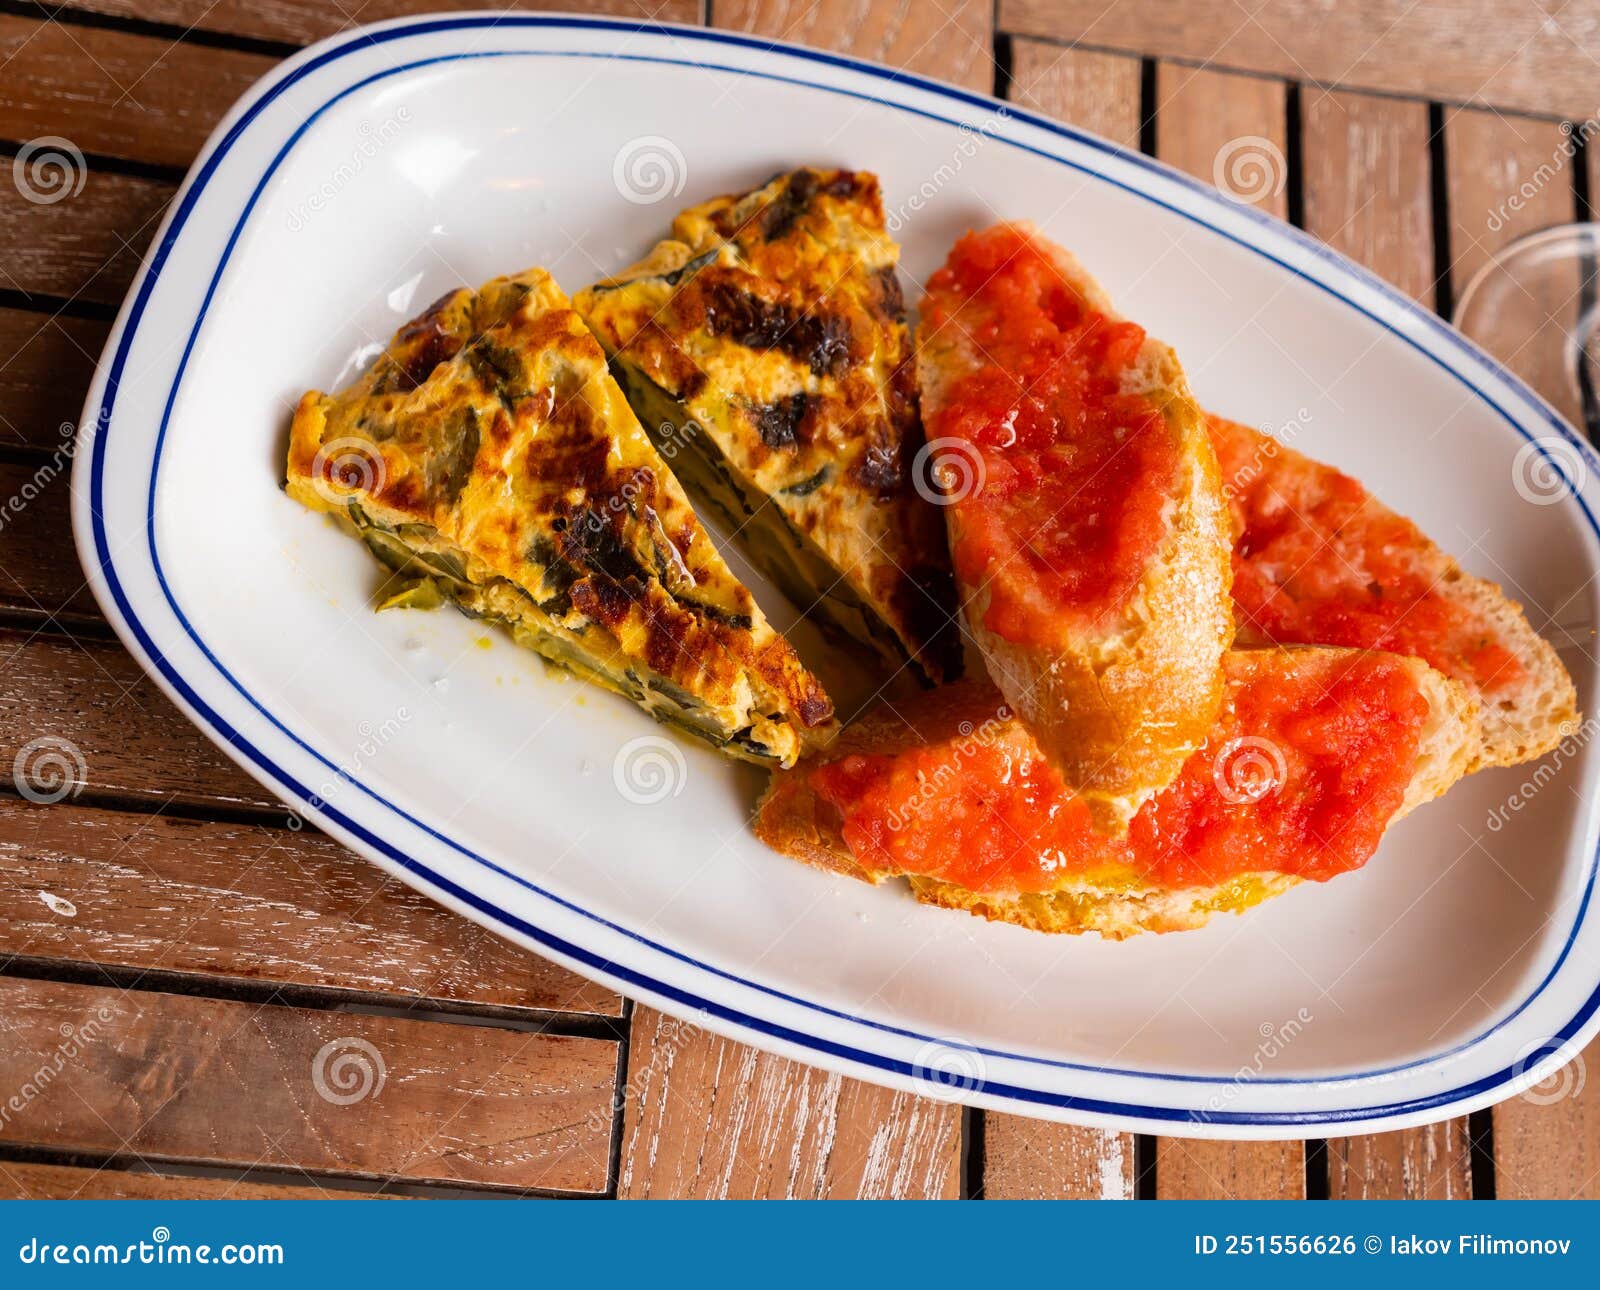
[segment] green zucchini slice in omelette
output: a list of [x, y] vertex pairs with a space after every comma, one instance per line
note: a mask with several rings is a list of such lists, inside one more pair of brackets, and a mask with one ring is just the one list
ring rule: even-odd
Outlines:
[[739, 758], [786, 766], [833, 730], [831, 701], [722, 560], [610, 375], [601, 349], [547, 272], [536, 269], [448, 295], [400, 330], [366, 375], [340, 394], [306, 393], [293, 417], [286, 486], [295, 500], [346, 522], [393, 572], [381, 605], [431, 607], [449, 599], [468, 614], [502, 623], [519, 643]]
[[878, 181], [868, 172], [798, 169], [744, 195], [719, 198], [680, 213], [665, 239], [639, 264], [578, 294], [574, 303], [611, 355], [615, 373], [639, 415], [690, 487], [739, 533], [751, 557], [797, 604], [933, 684], [960, 672], [960, 640], [942, 516], [912, 477], [921, 440], [905, 309], [896, 273], [899, 249], [886, 230]]

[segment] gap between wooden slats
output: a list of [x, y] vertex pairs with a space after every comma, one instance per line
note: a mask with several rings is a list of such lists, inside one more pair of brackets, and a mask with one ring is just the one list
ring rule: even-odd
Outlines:
[[[633, 1013], [619, 1188], [622, 1196], [956, 1196], [959, 1187], [960, 1109], [832, 1075], [728, 1041], [640, 1006]], [[974, 0], [910, 6], [887, 0], [855, 3], [833, 0], [810, 6], [718, 0], [711, 15], [718, 26], [879, 59], [985, 91], [991, 87], [990, 5]]]

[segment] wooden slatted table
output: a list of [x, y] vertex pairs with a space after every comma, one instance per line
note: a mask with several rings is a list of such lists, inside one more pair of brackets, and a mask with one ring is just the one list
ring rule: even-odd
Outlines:
[[[31, 802], [0, 779], [0, 1090], [22, 1090], [19, 1109], [0, 1116], [0, 1195], [106, 1197], [505, 1193], [608, 1196], [1415, 1197], [1600, 1196], [1600, 1092], [1571, 1067], [1556, 1091], [1430, 1128], [1327, 1142], [1233, 1144], [1144, 1139], [969, 1112], [824, 1074], [705, 1034], [514, 949], [424, 900], [288, 817], [180, 717], [116, 644], [85, 589], [69, 537], [65, 450], [111, 316], [185, 167], [218, 117], [276, 58], [352, 24], [442, 7], [448, 0], [375, 0], [355, 7], [294, 0], [71, 0], [62, 8], [0, 0], [0, 149], [9, 159], [41, 135], [69, 138], [88, 158], [81, 191], [45, 205], [0, 182], [0, 496], [31, 499], [0, 528], [0, 764], [42, 737], [69, 741], [84, 759], [81, 790], [54, 805]], [[746, 0], [612, 2], [616, 13], [724, 27], [858, 54], [995, 94], [1147, 151], [1210, 182], [1233, 141], [1248, 138], [1283, 160], [1256, 200], [1363, 262], [1424, 304], [1444, 310], [1469, 273], [1510, 237], [1588, 213], [1595, 159], [1585, 156], [1600, 40], [1600, 0], [1352, 0], [1334, 8], [1307, 0], [1122, 0], [827, 0], [809, 5]], [[1503, 356], [1548, 390], [1554, 374]], [[360, 1079], [383, 1080], [381, 1097], [357, 1097]]]

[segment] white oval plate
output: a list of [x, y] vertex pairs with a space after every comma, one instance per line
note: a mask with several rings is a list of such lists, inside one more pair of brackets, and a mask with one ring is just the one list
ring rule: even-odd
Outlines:
[[[1029, 217], [1082, 256], [1130, 314], [1177, 347], [1206, 406], [1294, 436], [1296, 447], [1353, 471], [1481, 573], [1504, 583], [1564, 640], [1583, 640], [1596, 615], [1596, 485], [1566, 426], [1530, 392], [1456, 334], [1326, 248], [1139, 155], [993, 100], [853, 60], [717, 32], [529, 15], [486, 14], [399, 21], [340, 36], [288, 60], [238, 102], [198, 159], [120, 315], [90, 395], [74, 477], [76, 539], [101, 605], [136, 658], [219, 747], [282, 799], [381, 867], [486, 927], [634, 997], [760, 1047], [870, 1080], [1007, 1111], [1142, 1131], [1249, 1138], [1351, 1132], [1440, 1119], [1512, 1094], [1558, 1066], [1595, 1030], [1600, 933], [1591, 905], [1596, 825], [1587, 730], [1541, 768], [1479, 775], [1395, 828], [1365, 870], [1187, 934], [1114, 943], [1042, 936], [916, 905], [903, 890], [837, 880], [764, 851], [745, 826], [761, 778], [697, 747], [667, 741], [629, 704], [560, 677], [457, 614], [369, 613], [374, 574], [367, 552], [280, 493], [287, 415], [302, 389], [348, 380], [396, 324], [448, 289], [537, 262], [572, 291], [646, 250], [678, 208], [802, 162], [869, 168], [881, 175], [912, 295], [962, 229], [1003, 217]], [[1594, 702], [1593, 658], [1564, 644], [1585, 707]], [[1552, 459], [1582, 479], [1578, 491], [1545, 488]], [[766, 583], [751, 583], [776, 618], [788, 612]]]

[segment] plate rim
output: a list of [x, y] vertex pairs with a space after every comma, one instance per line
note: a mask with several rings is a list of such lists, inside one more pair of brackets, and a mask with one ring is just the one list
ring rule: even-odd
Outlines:
[[[74, 531], [94, 594], [135, 657], [213, 742], [295, 810], [310, 815], [372, 859], [437, 900], [442, 891], [461, 912], [558, 954], [585, 975], [628, 982], [625, 993], [647, 993], [694, 1009], [699, 1022], [725, 1013], [726, 1033], [764, 1047], [799, 1047], [812, 1063], [831, 1056], [852, 1073], [928, 1093], [929, 1074], [890, 1056], [836, 1043], [701, 996], [569, 942], [414, 859], [379, 834], [322, 801], [208, 704], [156, 645], [118, 579], [101, 523], [104, 447], [119, 371], [137, 335], [140, 316], [197, 198], [234, 142], [282, 91], [313, 71], [380, 42], [477, 27], [601, 30], [738, 46], [829, 64], [990, 109], [1182, 183], [1214, 206], [1222, 200], [1197, 182], [1151, 159], [1000, 100], [845, 56], [702, 28], [566, 15], [468, 13], [400, 19], [338, 34], [273, 68], [235, 103], [193, 165], [118, 314], [80, 422], [92, 437], [86, 489], [82, 454], [74, 462]], [[1390, 1105], [1309, 1111], [1206, 1111], [1125, 1103], [983, 1081], [978, 1089], [947, 1085], [963, 1100], [1023, 1111], [1043, 1100], [1068, 1118], [1107, 1117], [1118, 1123], [1159, 1121], [1162, 1132], [1242, 1135], [1252, 1129], [1316, 1131], [1343, 1122], [1351, 1133], [1405, 1117], [1436, 1118], [1473, 1099], [1493, 1100], [1537, 1079], [1538, 1070], [1574, 1046], [1578, 1031], [1600, 1027], [1599, 985], [1571, 1021], [1538, 1049], [1549, 1057], [1524, 1061], [1457, 1089]], [[179, 385], [218, 280], [262, 190], [289, 151], [331, 105], [366, 85], [431, 63], [496, 54], [496, 50], [416, 59], [342, 86], [291, 133], [245, 203], [214, 271], [176, 371], [150, 457], [147, 527], [152, 568], [177, 620], [216, 671], [273, 725], [311, 756], [332, 766], [229, 674], [189, 622], [162, 574], [153, 525], [161, 449]], [[837, 1020], [918, 1041], [929, 1036], [840, 1011], [696, 960], [558, 897], [422, 823], [336, 767], [331, 767], [380, 805], [500, 877], [690, 967]], [[1300, 232], [1247, 207], [1223, 204], [1361, 281], [1410, 321], [1423, 321], [1441, 338], [1499, 378], [1564, 439], [1589, 452], [1556, 413], [1494, 360], [1361, 268]], [[1390, 1074], [1428, 1068], [1480, 1043], [1511, 1022], [1558, 977], [1588, 912], [1597, 870], [1591, 854], [1581, 903], [1560, 954], [1531, 994], [1482, 1032], [1441, 1053], [1353, 1075], [1250, 1079], [1250, 1085], [1368, 1086]], [[1349, 304], [1455, 377], [1532, 444], [1541, 443], [1462, 371], [1371, 310], [1257, 245], [1153, 195], [1131, 191], [1230, 239]], [[1020, 1064], [1225, 1088], [1238, 1082], [1219, 1076], [1128, 1070], [1008, 1052], [955, 1041], [937, 1041]], [[841, 87], [740, 67], [729, 69], [827, 92], [869, 97]], [[503, 53], [642, 58], [615, 52], [518, 49]], [[1591, 533], [1600, 536], [1600, 527], [1580, 491], [1571, 489]], [[1061, 165], [1085, 168], [1014, 139], [1005, 141]], [[876, 99], [889, 107], [934, 116], [914, 105]], [[1113, 177], [1089, 170], [1097, 180], [1128, 188]], [[682, 59], [647, 58], [684, 66]]]

